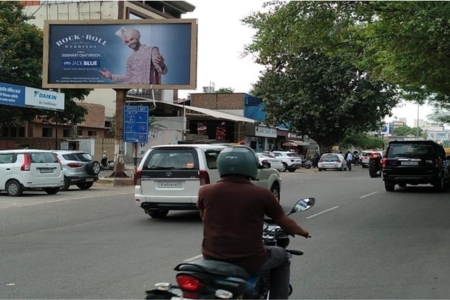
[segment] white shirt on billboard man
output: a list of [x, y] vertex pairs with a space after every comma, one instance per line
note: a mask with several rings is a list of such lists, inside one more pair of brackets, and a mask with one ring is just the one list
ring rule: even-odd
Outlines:
[[163, 57], [160, 53], [158, 47], [144, 45], [140, 43], [140, 38], [141, 36], [139, 31], [135, 29], [128, 30], [123, 27], [115, 33], [117, 34], [127, 46], [133, 50], [133, 53], [128, 57], [126, 65], [126, 75], [119, 75], [111, 74], [110, 71], [105, 68], [103, 71], [99, 71], [102, 76], [110, 79], [114, 82], [122, 82], [130, 84], [161, 84], [161, 76], [167, 74], [168, 70]]

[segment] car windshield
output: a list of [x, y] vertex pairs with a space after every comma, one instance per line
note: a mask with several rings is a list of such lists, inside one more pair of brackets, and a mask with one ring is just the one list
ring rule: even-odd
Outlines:
[[339, 160], [338, 156], [334, 155], [326, 155], [322, 156], [321, 160], [325, 162], [334, 162]]
[[431, 145], [421, 144], [411, 144], [394, 144], [390, 145], [387, 155], [387, 158], [412, 158], [429, 159], [433, 159], [433, 148]]
[[89, 162], [93, 160], [92, 156], [90, 154], [86, 153], [69, 153], [71, 154], [66, 154], [62, 155], [65, 160], [74, 161]]
[[30, 155], [32, 163], [56, 163], [57, 161], [55, 157], [52, 153], [37, 152], [35, 153], [30, 153]]
[[295, 153], [287, 153], [286, 155], [290, 157], [301, 157], [297, 154]]
[[[151, 151], [146, 160], [143, 169], [146, 170], [198, 170], [198, 161], [196, 151], [193, 149], [155, 149]], [[215, 164], [216, 157], [216, 153], [208, 152], [207, 159], [209, 156], [208, 167], [210, 168], [214, 168], [213, 164]]]

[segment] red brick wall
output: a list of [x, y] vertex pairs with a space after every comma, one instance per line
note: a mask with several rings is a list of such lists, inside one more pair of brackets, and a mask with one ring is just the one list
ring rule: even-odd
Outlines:
[[78, 124], [78, 126], [95, 127], [104, 127], [105, 123], [105, 107], [102, 105], [98, 104], [86, 103], [82, 102], [77, 104], [81, 106], [88, 110], [88, 112], [85, 116], [85, 121], [80, 124]]
[[210, 109], [224, 109], [222, 110], [231, 109], [244, 109], [244, 99], [245, 93], [229, 93], [225, 94], [217, 93], [199, 93], [197, 94], [191, 94], [191, 105], [197, 107], [205, 108]]

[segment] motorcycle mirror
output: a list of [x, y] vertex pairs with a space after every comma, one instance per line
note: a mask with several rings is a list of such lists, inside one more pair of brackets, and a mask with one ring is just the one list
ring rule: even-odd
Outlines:
[[315, 198], [311, 197], [309, 198], [301, 199], [297, 201], [297, 202], [292, 209], [288, 215], [301, 211], [305, 211], [311, 208], [315, 203]]

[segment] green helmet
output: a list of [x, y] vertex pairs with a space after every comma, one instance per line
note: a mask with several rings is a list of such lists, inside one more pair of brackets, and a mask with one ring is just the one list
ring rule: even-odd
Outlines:
[[259, 162], [255, 152], [250, 148], [246, 146], [233, 146], [226, 148], [219, 153], [217, 160], [217, 166], [219, 174], [222, 177], [228, 175], [241, 175], [249, 177], [252, 179], [256, 179], [257, 175], [257, 170]]

